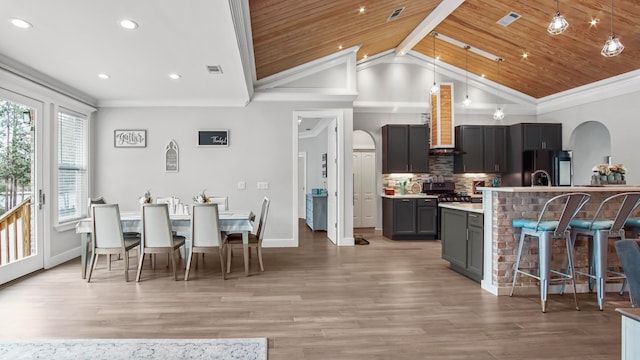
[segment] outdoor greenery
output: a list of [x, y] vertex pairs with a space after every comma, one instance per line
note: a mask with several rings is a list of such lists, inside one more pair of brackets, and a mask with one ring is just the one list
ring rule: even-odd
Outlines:
[[0, 185], [0, 192], [4, 194], [4, 204], [4, 209], [10, 209], [18, 204], [18, 193], [30, 190], [31, 172], [31, 156], [32, 152], [31, 119], [30, 108], [26, 106], [14, 103], [0, 98], [0, 178], [4, 181]]

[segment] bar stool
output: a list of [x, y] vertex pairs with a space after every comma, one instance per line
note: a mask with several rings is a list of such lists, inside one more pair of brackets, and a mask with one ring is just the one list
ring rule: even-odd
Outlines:
[[[577, 311], [579, 308], [576, 291], [575, 276], [573, 265], [573, 253], [569, 228], [569, 224], [585, 203], [590, 199], [590, 195], [585, 193], [568, 193], [553, 197], [546, 202], [537, 220], [517, 219], [512, 220], [512, 227], [521, 229], [521, 233], [510, 296], [513, 296], [518, 273], [538, 279], [540, 283], [540, 293], [542, 312], [546, 313], [548, 287], [549, 281], [572, 279], [574, 290], [574, 298]], [[536, 237], [538, 241], [538, 275], [520, 270], [520, 264], [524, 242], [527, 237]], [[567, 260], [569, 264], [569, 272], [566, 273], [550, 269], [552, 246], [552, 239], [564, 239], [567, 253]], [[547, 213], [557, 211], [554, 205], [560, 205], [564, 202], [564, 207], [558, 220], [547, 220], [551, 217]], [[560, 279], [550, 279], [550, 273], [562, 276]]]
[[[599, 309], [603, 310], [605, 294], [605, 286], [608, 280], [625, 280], [622, 285], [621, 294], [623, 293], [626, 283], [626, 278], [623, 273], [608, 270], [607, 263], [609, 238], [624, 239], [625, 235], [624, 227], [630, 215], [640, 204], [640, 192], [628, 192], [614, 195], [607, 198], [601, 203], [592, 219], [573, 219], [570, 223], [572, 234], [572, 244], [575, 244], [576, 235], [585, 235], [590, 237], [589, 248], [589, 273], [576, 271], [576, 273], [589, 277], [589, 282], [590, 290], [592, 290], [595, 284]], [[603, 216], [603, 213], [615, 207], [618, 207], [616, 216], [612, 219], [608, 219]], [[617, 276], [608, 276], [608, 273], [612, 273]], [[620, 201], [619, 205], [615, 204]]]

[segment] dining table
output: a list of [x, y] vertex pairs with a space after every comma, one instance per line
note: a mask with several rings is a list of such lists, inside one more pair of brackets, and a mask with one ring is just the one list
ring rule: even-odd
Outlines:
[[[245, 276], [249, 276], [249, 234], [253, 229], [254, 214], [249, 210], [227, 210], [219, 212], [220, 230], [226, 233], [242, 233]], [[82, 278], [86, 279], [87, 262], [91, 249], [91, 236], [93, 228], [93, 221], [91, 217], [87, 217], [79, 220], [76, 226], [76, 233], [81, 235], [81, 270]], [[186, 238], [185, 245], [186, 249], [182, 257], [186, 257], [191, 244], [191, 216], [182, 214], [169, 214], [172, 230], [178, 234]], [[123, 232], [137, 232], [141, 233], [142, 226], [141, 215], [141, 211], [122, 211], [120, 215]]]

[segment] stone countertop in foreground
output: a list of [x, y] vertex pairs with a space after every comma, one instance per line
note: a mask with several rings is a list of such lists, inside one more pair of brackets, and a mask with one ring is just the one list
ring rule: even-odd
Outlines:
[[445, 203], [439, 203], [439, 207], [465, 211], [471, 212], [478, 213], [482, 214], [484, 211], [483, 204], [481, 203], [454, 202], [447, 202]]
[[543, 192], [556, 192], [560, 193], [577, 192], [631, 192], [640, 191], [640, 185], [601, 185], [599, 186], [555, 186], [547, 187], [549, 186], [509, 187], [479, 187], [478, 189], [483, 191], [500, 192], [522, 193]]

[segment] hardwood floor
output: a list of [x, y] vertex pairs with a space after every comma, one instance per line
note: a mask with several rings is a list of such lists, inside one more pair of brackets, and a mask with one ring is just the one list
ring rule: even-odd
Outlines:
[[252, 257], [251, 276], [244, 277], [241, 252], [237, 252], [227, 281], [221, 280], [218, 256], [208, 256], [205, 265], [192, 270], [190, 282], [174, 281], [166, 267], [166, 258], [160, 257], [155, 271], [147, 263], [141, 283], [124, 283], [121, 260], [113, 263], [112, 271], [107, 271], [102, 258], [89, 285], [81, 279], [79, 259], [17, 281], [0, 290], [0, 335], [1, 339], [74, 338], [203, 338], [268, 337], [270, 359], [620, 359], [620, 315], [614, 311], [615, 304], [607, 303], [603, 312], [598, 310], [594, 294], [580, 295], [582, 311], [575, 311], [572, 296], [551, 295], [547, 314], [541, 313], [538, 297], [496, 297], [481, 290], [479, 285], [449, 270], [447, 262], [440, 259], [440, 241], [394, 241], [359, 230], [371, 244], [337, 248], [328, 241], [324, 232], [313, 233], [301, 224], [300, 248], [264, 248], [265, 272], [260, 274], [256, 256]]

